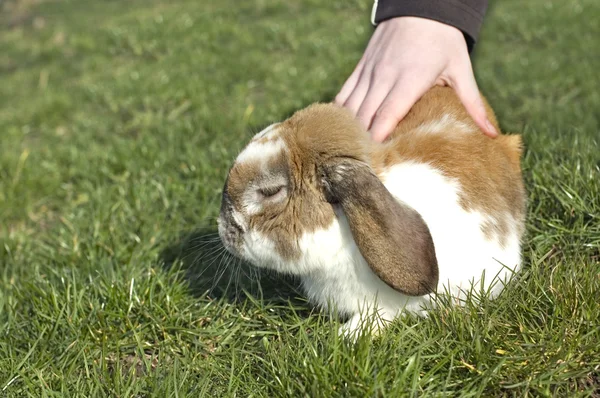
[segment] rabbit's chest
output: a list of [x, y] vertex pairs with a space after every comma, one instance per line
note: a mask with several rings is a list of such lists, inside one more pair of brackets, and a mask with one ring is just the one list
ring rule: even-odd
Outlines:
[[329, 267], [302, 277], [302, 286], [309, 300], [324, 308], [337, 311], [343, 314], [355, 314], [360, 312], [372, 310], [376, 308], [394, 317], [404, 310], [419, 312], [429, 301], [429, 296], [413, 297], [407, 296], [391, 288], [373, 273], [356, 246], [350, 246], [346, 255], [338, 257], [339, 262], [331, 262]]

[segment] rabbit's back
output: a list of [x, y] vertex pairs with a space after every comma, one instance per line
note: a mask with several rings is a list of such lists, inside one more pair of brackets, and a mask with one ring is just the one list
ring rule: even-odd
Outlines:
[[[484, 136], [467, 114], [451, 88], [438, 88], [432, 90], [417, 104], [397, 129], [391, 139], [374, 158], [374, 167], [387, 188], [394, 196], [420, 213], [430, 230], [433, 239], [440, 272], [439, 284], [450, 282], [450, 288], [466, 287], [470, 281], [478, 281], [485, 271], [486, 288], [495, 276], [505, 279], [520, 267], [520, 240], [524, 230], [525, 194], [520, 167], [521, 137], [501, 135], [494, 139]], [[495, 125], [495, 117], [490, 108], [489, 117]]]

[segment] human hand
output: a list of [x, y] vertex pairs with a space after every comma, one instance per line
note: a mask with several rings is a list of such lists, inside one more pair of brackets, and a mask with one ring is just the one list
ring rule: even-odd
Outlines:
[[348, 108], [358, 117], [365, 128], [370, 130], [373, 140], [380, 142], [385, 140], [418, 99], [434, 85], [446, 85], [452, 87], [477, 125], [490, 137], [497, 137], [497, 132], [489, 121], [474, 77], [465, 39], [461, 31], [451, 26], [432, 20], [414, 17], [398, 17], [380, 23], [371, 38], [363, 56], [335, 99], [337, 103]]

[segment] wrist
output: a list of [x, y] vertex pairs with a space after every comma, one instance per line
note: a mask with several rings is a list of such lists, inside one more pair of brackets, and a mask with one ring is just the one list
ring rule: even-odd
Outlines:
[[487, 8], [488, 0], [430, 0], [408, 1], [386, 0], [375, 0], [373, 6], [371, 17], [371, 21], [373, 25], [377, 25], [385, 21], [396, 18], [412, 16], [440, 22], [458, 29], [462, 34], [468, 49], [470, 52], [478, 38], [481, 27]]

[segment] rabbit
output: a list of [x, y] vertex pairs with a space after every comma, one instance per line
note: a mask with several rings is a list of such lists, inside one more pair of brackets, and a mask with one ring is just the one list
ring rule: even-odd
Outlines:
[[[423, 96], [383, 143], [376, 143], [349, 110], [332, 103], [317, 103], [298, 111], [285, 121], [273, 124], [258, 133], [238, 155], [226, 178], [218, 223], [219, 236], [228, 252], [256, 266], [297, 276], [308, 299], [324, 309], [333, 309], [350, 319], [341, 326], [340, 334], [360, 333], [366, 315], [376, 313], [379, 320], [373, 333], [402, 314], [409, 312], [425, 316], [435, 305], [436, 294], [447, 293], [459, 305], [481, 293], [494, 299], [521, 266], [521, 240], [524, 232], [526, 197], [521, 169], [522, 141], [519, 135], [500, 135], [494, 139], [485, 136], [470, 117], [451, 87], [434, 87]], [[489, 120], [500, 131], [494, 112], [484, 98]]]

